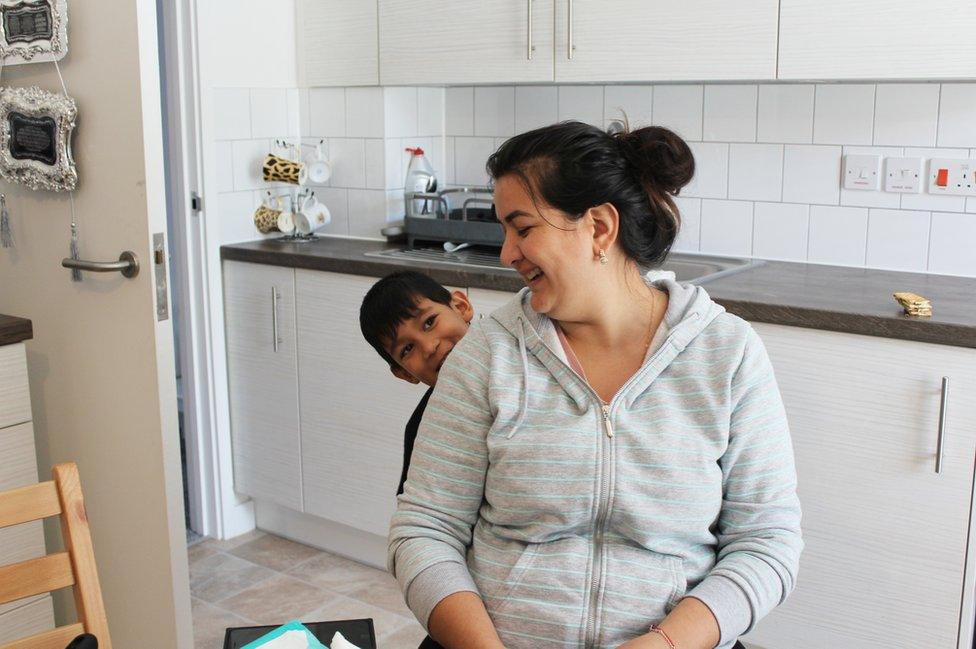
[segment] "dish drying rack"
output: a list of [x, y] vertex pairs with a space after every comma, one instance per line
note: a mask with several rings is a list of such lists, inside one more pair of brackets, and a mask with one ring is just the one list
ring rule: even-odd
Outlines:
[[504, 240], [503, 231], [494, 212], [492, 189], [484, 186], [462, 186], [431, 192], [406, 192], [404, 196], [405, 204], [404, 228], [410, 247], [415, 247], [415, 241], [451, 242], [479, 245], [501, 246]]

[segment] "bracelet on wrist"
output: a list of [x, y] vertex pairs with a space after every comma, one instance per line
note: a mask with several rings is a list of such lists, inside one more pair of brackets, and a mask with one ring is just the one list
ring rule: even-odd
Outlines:
[[677, 645], [675, 643], [665, 631], [655, 624], [650, 627], [649, 632], [654, 633], [662, 637], [665, 641], [670, 649], [677, 649]]

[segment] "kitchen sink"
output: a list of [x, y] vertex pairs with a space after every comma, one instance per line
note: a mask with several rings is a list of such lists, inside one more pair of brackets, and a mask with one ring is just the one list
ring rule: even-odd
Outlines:
[[[441, 248], [415, 248], [399, 249], [362, 253], [366, 256], [451, 265], [469, 269], [486, 268], [516, 274], [513, 269], [503, 266], [500, 261], [498, 248], [476, 246], [453, 252], [447, 252]], [[661, 268], [675, 273], [677, 281], [699, 284], [746, 270], [764, 263], [760, 260], [679, 253], [671, 254]]]

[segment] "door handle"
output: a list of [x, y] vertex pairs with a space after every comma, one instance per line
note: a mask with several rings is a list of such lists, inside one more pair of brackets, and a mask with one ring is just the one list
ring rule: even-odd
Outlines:
[[573, 34], [573, 10], [574, 0], [567, 0], [567, 14], [568, 18], [567, 33], [567, 58], [572, 61], [575, 48]]
[[942, 382], [939, 419], [936, 464], [935, 470], [936, 474], [941, 474], [942, 468], [946, 427], [948, 396], [948, 377], [942, 377]]
[[125, 278], [133, 278], [137, 276], [139, 271], [139, 264], [138, 259], [134, 253], [130, 251], [124, 251], [120, 256], [118, 261], [110, 262], [101, 262], [67, 258], [63, 258], [61, 264], [65, 268], [82, 270], [92, 272], [120, 272]]
[[533, 0], [527, 0], [527, 60], [531, 61], [535, 47], [533, 44], [533, 8], [532, 6]]

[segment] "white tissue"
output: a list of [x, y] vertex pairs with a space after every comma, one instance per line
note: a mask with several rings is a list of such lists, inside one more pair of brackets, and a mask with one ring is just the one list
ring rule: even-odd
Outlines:
[[340, 632], [336, 632], [330, 644], [330, 649], [359, 649], [358, 647], [344, 638]]
[[306, 633], [303, 631], [294, 630], [288, 631], [274, 639], [261, 645], [261, 649], [308, 649], [309, 645]]

